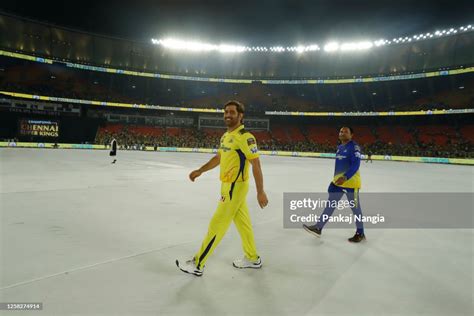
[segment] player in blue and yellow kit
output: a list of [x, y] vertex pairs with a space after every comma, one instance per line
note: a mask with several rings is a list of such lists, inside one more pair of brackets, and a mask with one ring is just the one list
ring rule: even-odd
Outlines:
[[[339, 201], [346, 193], [348, 201], [354, 201], [355, 206], [352, 209], [355, 216], [355, 221], [357, 230], [354, 236], [348, 239], [351, 242], [359, 242], [365, 239], [363, 224], [359, 219], [362, 215], [359, 198], [359, 190], [361, 186], [360, 172], [359, 171], [361, 157], [360, 148], [352, 139], [353, 131], [351, 127], [342, 127], [339, 132], [339, 139], [341, 143], [337, 148], [335, 166], [334, 177], [328, 188], [329, 196], [329, 201]], [[314, 235], [320, 238], [323, 227], [333, 213], [335, 208], [327, 206], [324, 210], [319, 222], [311, 226], [303, 225], [304, 229]]]
[[247, 205], [246, 198], [249, 187], [249, 168], [252, 164], [252, 170], [256, 185], [258, 202], [261, 208], [267, 206], [268, 200], [263, 187], [263, 179], [255, 137], [243, 128], [242, 121], [245, 107], [238, 101], [230, 101], [224, 105], [224, 119], [228, 131], [221, 137], [220, 146], [217, 154], [207, 163], [197, 170], [192, 171], [189, 176], [192, 182], [203, 173], [220, 165], [221, 197], [216, 211], [209, 225], [208, 231], [200, 249], [191, 260], [184, 262], [176, 261], [177, 266], [184, 272], [200, 276], [202, 275], [204, 266], [207, 260], [224, 236], [233, 220], [241, 237], [244, 257], [233, 262], [235, 268], [259, 268], [263, 265], [256, 249], [253, 231]]

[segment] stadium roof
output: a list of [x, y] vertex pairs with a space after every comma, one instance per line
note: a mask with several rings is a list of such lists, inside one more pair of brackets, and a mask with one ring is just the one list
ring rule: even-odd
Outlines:
[[86, 31], [147, 42], [152, 38], [164, 38], [168, 37], [191, 38], [207, 42], [223, 41], [244, 42], [250, 45], [259, 45], [274, 46], [313, 42], [326, 42], [331, 40], [348, 41], [355, 39], [398, 37], [431, 31], [435, 28], [447, 28], [474, 22], [472, 12], [472, 1], [464, 0], [453, 1], [445, 0], [390, 1], [374, 0], [351, 1], [347, 0], [267, 0], [259, 1], [237, 0], [218, 1], [164, 0], [166, 1], [137, 0], [130, 2], [106, 1], [85, 1], [73, 4], [61, 0], [56, 3], [32, 2], [27, 5], [17, 1], [5, 1], [0, 4], [0, 9], [5, 12], [42, 21]]

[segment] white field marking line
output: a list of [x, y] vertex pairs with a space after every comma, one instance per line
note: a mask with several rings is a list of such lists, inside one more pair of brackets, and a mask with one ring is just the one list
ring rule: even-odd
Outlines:
[[192, 242], [188, 242], [169, 246], [152, 250], [147, 251], [123, 257], [121, 257], [85, 266], [76, 268], [71, 270], [64, 271], [57, 273], [41, 277], [36, 278], [31, 280], [24, 281], [13, 284], [0, 288], [0, 290], [4, 290], [31, 283], [59, 276], [70, 273], [73, 273], [82, 270], [84, 270], [111, 263], [140, 256], [149, 254], [154, 252], [158, 252], [164, 250], [180, 246], [191, 243]]

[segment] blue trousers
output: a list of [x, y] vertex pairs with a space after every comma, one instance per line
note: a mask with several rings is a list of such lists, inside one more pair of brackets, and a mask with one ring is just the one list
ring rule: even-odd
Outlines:
[[[360, 218], [362, 214], [359, 198], [359, 189], [346, 188], [340, 187], [331, 182], [328, 188], [329, 197], [328, 200], [333, 201], [339, 201], [345, 194], [348, 201], [354, 200], [355, 204], [355, 207], [351, 208], [354, 215], [359, 215], [358, 217]], [[316, 225], [317, 229], [322, 229], [325, 225], [336, 208], [328, 206], [323, 212], [320, 218], [321, 219]], [[363, 233], [363, 224], [360, 220], [355, 217], [355, 221], [358, 233]], [[322, 217], [326, 214], [327, 216]]]

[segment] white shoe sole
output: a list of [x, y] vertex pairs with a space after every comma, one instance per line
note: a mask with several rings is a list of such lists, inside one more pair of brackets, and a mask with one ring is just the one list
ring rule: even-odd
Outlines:
[[239, 269], [245, 269], [249, 268], [254, 269], [260, 269], [262, 267], [262, 263], [261, 263], [257, 265], [248, 266], [244, 267], [239, 267], [234, 264], [236, 263], [233, 263], [233, 267]]
[[177, 259], [176, 262], [175, 262], [178, 268], [183, 272], [197, 276], [201, 277], [203, 273], [199, 271], [194, 270], [193, 272], [188, 271], [180, 267], [179, 262]]

